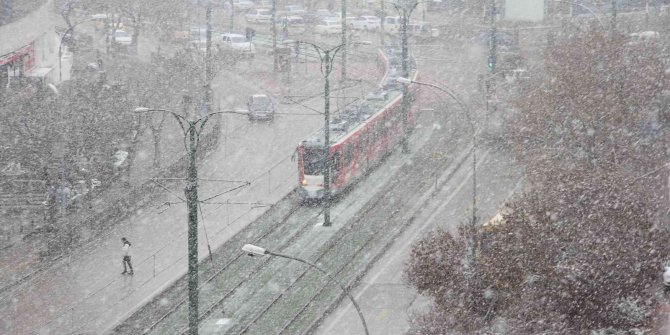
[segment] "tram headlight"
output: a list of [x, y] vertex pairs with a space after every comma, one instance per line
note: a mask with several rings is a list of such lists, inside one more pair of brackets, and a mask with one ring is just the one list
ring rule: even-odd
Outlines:
[[307, 186], [307, 180], [305, 179], [302, 180], [302, 185], [303, 187]]

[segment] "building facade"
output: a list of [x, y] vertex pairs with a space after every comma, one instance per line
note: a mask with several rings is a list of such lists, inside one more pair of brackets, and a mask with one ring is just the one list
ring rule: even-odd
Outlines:
[[[54, 27], [62, 21], [54, 9], [53, 0], [49, 0], [45, 4], [26, 16], [13, 22], [0, 26], [0, 93], [5, 94], [9, 92], [20, 92], [27, 88], [33, 88], [37, 85], [59, 84], [60, 80], [59, 72], [63, 72], [62, 79], [66, 81], [69, 77], [72, 56], [67, 52], [62, 52], [62, 62], [58, 62], [59, 54], [60, 39]], [[58, 69], [61, 63], [62, 69]]]

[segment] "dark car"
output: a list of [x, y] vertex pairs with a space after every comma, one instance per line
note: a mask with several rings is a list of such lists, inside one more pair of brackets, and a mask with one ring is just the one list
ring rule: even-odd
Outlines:
[[[518, 42], [513, 33], [498, 30], [496, 33], [496, 44], [498, 49], [502, 51], [510, 51], [518, 49]], [[472, 38], [472, 42], [482, 45], [487, 46], [489, 45], [491, 33], [488, 30], [479, 34]]]
[[248, 116], [250, 120], [273, 120], [275, 112], [274, 105], [272, 101], [267, 95], [263, 94], [256, 94], [251, 96], [250, 96], [247, 102]]

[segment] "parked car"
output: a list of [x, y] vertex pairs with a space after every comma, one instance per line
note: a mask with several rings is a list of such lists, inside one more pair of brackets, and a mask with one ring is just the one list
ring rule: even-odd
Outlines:
[[[255, 4], [252, 1], [248, 0], [233, 0], [232, 6], [235, 11], [240, 11], [244, 12], [254, 8]], [[229, 10], [231, 6], [230, 1], [225, 1], [223, 7], [224, 5], [224, 9]]]
[[[518, 50], [519, 45], [516, 37], [512, 33], [500, 30], [497, 30], [496, 35], [496, 41], [498, 50], [503, 51], [513, 51]], [[472, 38], [472, 42], [478, 44], [486, 46], [489, 45], [490, 41], [491, 34], [488, 30], [479, 34]]]
[[245, 16], [246, 21], [252, 23], [262, 24], [266, 24], [271, 23], [272, 17], [271, 9], [259, 8], [257, 9], [253, 9], [248, 12]]
[[275, 112], [274, 104], [268, 96], [264, 94], [255, 94], [251, 96], [247, 99], [248, 116], [249, 120], [273, 120]]
[[367, 15], [354, 18], [352, 21], [348, 21], [348, 24], [354, 29], [362, 30], [367, 31], [376, 31], [380, 29], [381, 19], [375, 16]]
[[325, 9], [317, 9], [316, 11], [309, 13], [304, 14], [303, 16], [307, 23], [314, 23], [319, 22], [329, 17], [332, 17], [333, 15], [329, 10]]
[[[342, 15], [341, 11], [335, 11], [332, 16], [329, 18], [327, 19], [331, 19], [342, 20]], [[347, 23], [348, 23], [354, 20], [356, 16], [352, 16], [347, 13], [346, 17]]]
[[296, 34], [300, 34], [304, 33], [305, 29], [305, 23], [303, 18], [299, 16], [286, 16], [278, 19], [278, 23], [282, 29], [285, 25], [289, 33]]
[[342, 34], [342, 25], [341, 21], [332, 19], [326, 19], [318, 23], [314, 28], [314, 32], [321, 35]]
[[110, 33], [110, 37], [114, 43], [116, 43], [122, 45], [130, 45], [132, 42], [132, 38], [127, 32], [123, 30], [118, 29], [113, 31], [113, 33]]
[[286, 13], [289, 15], [301, 16], [307, 13], [305, 9], [302, 7], [298, 5], [287, 5], [286, 7], [285, 5]]
[[628, 44], [632, 45], [637, 44], [641, 44], [659, 40], [660, 36], [659, 32], [653, 31], [641, 31], [643, 32], [632, 33], [628, 35], [630, 39]]
[[420, 39], [430, 39], [439, 37], [440, 34], [438, 29], [432, 27], [429, 23], [417, 21], [409, 23], [407, 27], [409, 35]]
[[399, 16], [388, 16], [384, 18], [384, 32], [390, 34], [396, 34], [400, 31], [401, 27], [401, 17]]
[[255, 53], [255, 48], [254, 44], [247, 39], [244, 35], [231, 33], [222, 33], [221, 36], [221, 41], [220, 46], [225, 50], [231, 51], [235, 53], [247, 56], [254, 57]]

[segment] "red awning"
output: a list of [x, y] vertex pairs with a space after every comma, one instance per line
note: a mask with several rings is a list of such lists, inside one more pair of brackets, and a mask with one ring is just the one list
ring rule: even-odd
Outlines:
[[23, 47], [16, 51], [0, 56], [0, 66], [5, 64], [12, 63], [20, 59], [24, 56], [28, 55], [32, 53], [32, 44], [30, 44]]

